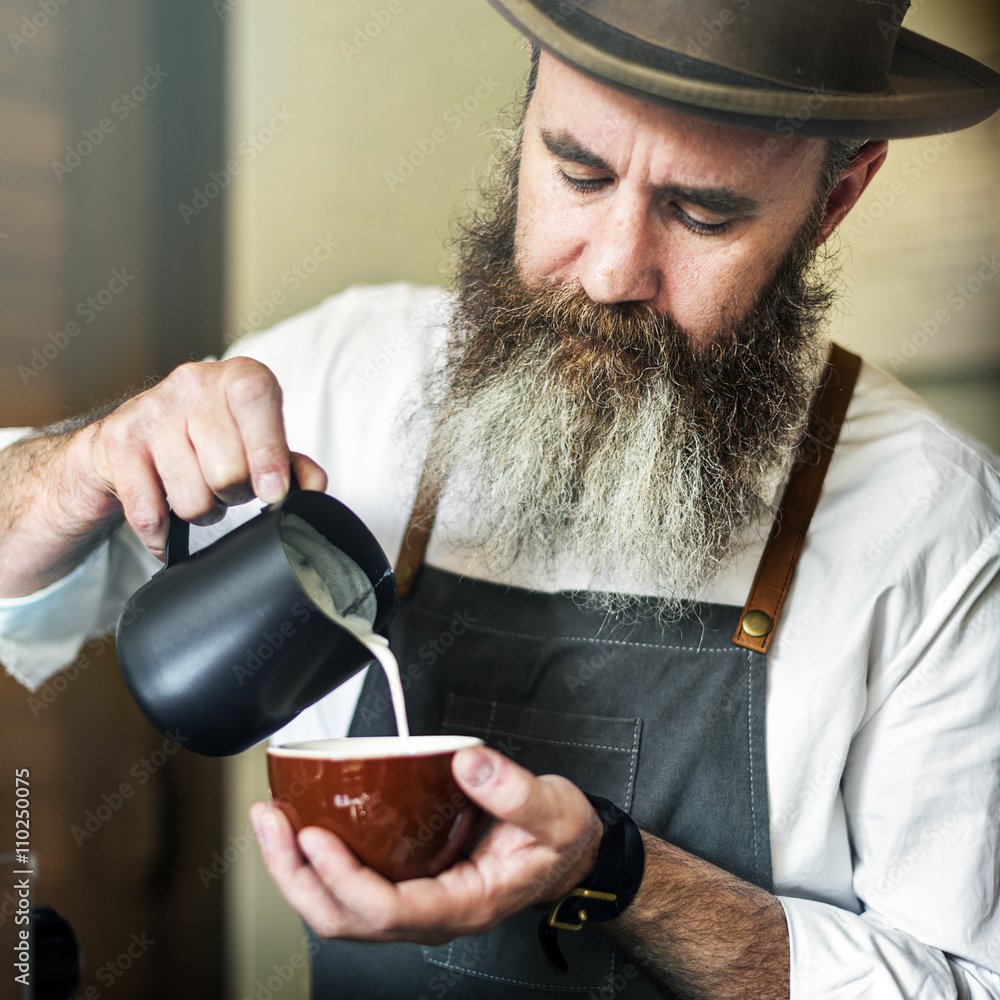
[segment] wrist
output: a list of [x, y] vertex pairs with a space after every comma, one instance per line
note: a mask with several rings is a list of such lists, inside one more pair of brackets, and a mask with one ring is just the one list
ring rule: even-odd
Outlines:
[[72, 510], [67, 513], [86, 524], [101, 525], [122, 515], [122, 506], [114, 490], [110, 475], [102, 472], [106, 465], [101, 437], [102, 422], [98, 421], [67, 436], [63, 448], [64, 470], [67, 487], [65, 495], [71, 498]]
[[645, 845], [644, 836], [629, 814], [608, 800], [587, 794], [587, 798], [591, 803], [601, 824], [601, 834], [595, 863], [590, 873], [580, 884], [580, 889], [600, 891], [615, 896], [614, 900], [600, 910], [601, 919], [610, 919], [619, 915], [629, 907], [638, 893], [645, 870]]
[[122, 518], [122, 505], [98, 473], [92, 459], [96, 429], [94, 425], [49, 439], [50, 448], [43, 457], [46, 472], [39, 474], [35, 494], [41, 502], [39, 507], [45, 527], [52, 540], [47, 576], [51, 582], [73, 569], [107, 534]]
[[645, 870], [645, 851], [643, 835], [630, 816], [608, 800], [596, 796], [586, 795], [603, 827], [596, 858], [589, 874], [576, 886], [556, 901], [539, 925], [539, 939], [547, 959], [558, 971], [567, 972], [568, 965], [558, 944], [557, 931], [578, 932], [589, 923], [600, 923], [616, 919], [631, 905], [640, 888]]

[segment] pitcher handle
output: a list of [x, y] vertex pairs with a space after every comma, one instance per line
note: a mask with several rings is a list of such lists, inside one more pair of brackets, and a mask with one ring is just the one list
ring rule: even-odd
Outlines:
[[[188, 558], [190, 554], [189, 547], [190, 524], [170, 510], [170, 522], [165, 552], [165, 562], [163, 569], [176, 565]], [[300, 487], [293, 467], [289, 466], [290, 480], [288, 494], [299, 491]]]
[[190, 524], [179, 516], [171, 509], [167, 541], [165, 551], [165, 561], [163, 570], [180, 563], [189, 557], [189, 532]]

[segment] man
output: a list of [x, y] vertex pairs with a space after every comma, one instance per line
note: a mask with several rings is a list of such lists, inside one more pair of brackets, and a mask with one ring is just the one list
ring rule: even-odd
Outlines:
[[[766, 657], [732, 644], [782, 484], [811, 461], [795, 454], [826, 368], [821, 319], [829, 298], [811, 262], [885, 159], [885, 138], [969, 125], [1000, 105], [1000, 80], [925, 40], [895, 36], [896, 6], [851, 1], [817, 8], [777, 2], [738, 19], [701, 60], [683, 52], [687, 5], [580, 4], [509, 0], [499, 5], [534, 41], [528, 107], [492, 199], [462, 236], [456, 297], [399, 287], [354, 291], [239, 347], [248, 357], [185, 367], [108, 415], [9, 447], [4, 460], [2, 587], [9, 600], [2, 656], [30, 682], [59, 664], [149, 568], [132, 538], [161, 553], [168, 507], [203, 525], [252, 494], [274, 502], [288, 489], [288, 439], [301, 448], [290, 460], [304, 488], [329, 488], [357, 510], [391, 552], [406, 533], [396, 482], [410, 452], [426, 453], [420, 498], [442, 493], [427, 558], [393, 630], [415, 728], [471, 732], [506, 751], [468, 750], [455, 760], [457, 780], [497, 820], [470, 857], [436, 878], [392, 885], [361, 866], [334, 836], [312, 829], [295, 838], [280, 812], [260, 804], [253, 811], [266, 863], [284, 893], [314, 931], [317, 995], [528, 996], [544, 989], [574, 996], [809, 997], [1000, 997], [997, 678], [991, 667], [997, 633], [1000, 472], [995, 458], [943, 424], [889, 378], [863, 370], [788, 596]], [[284, 736], [358, 734], [389, 725], [376, 676], [303, 713]], [[534, 937], [540, 915], [579, 885], [618, 892], [628, 905], [599, 927]], [[387, 336], [409, 347], [367, 396], [349, 393], [350, 375]], [[642, 826], [640, 846], [608, 847], [627, 823], [583, 793], [613, 800]], [[816, 98], [815, 114], [779, 131], [805, 92]], [[21, 647], [40, 644], [44, 615], [52, 648], [30, 655]], [[132, 530], [102, 546], [124, 514]], [[835, 441], [831, 424], [818, 423], [812, 434]]]

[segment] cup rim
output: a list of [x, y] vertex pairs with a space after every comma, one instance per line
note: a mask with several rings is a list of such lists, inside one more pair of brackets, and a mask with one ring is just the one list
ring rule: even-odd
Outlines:
[[309, 740], [269, 746], [267, 750], [268, 757], [317, 760], [360, 760], [398, 758], [452, 754], [467, 747], [483, 745], [484, 741], [477, 737], [454, 735], [416, 735], [407, 737], [392, 736], [370, 737], [345, 737], [337, 739]]

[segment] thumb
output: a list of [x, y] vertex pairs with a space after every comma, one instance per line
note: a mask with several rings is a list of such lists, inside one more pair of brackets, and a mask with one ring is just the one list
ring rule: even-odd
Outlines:
[[498, 752], [484, 746], [475, 746], [458, 751], [453, 762], [453, 774], [465, 793], [485, 810], [497, 818], [514, 824], [539, 841], [552, 847], [563, 848], [589, 838], [602, 829], [599, 819], [583, 793], [567, 779], [557, 775], [537, 776]]

